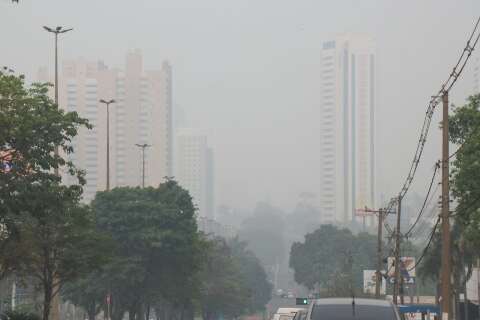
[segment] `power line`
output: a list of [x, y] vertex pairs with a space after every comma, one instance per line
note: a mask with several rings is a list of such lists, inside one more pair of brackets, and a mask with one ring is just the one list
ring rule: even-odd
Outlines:
[[[408, 191], [413, 181], [422, 155], [429, 131], [432, 118], [435, 109], [441, 101], [443, 94], [451, 90], [461, 75], [477, 44], [480, 38], [480, 32], [475, 38], [480, 22], [480, 16], [477, 20], [473, 30], [455, 66], [446, 81], [442, 85], [438, 93], [433, 96], [432, 97], [428, 105], [416, 149], [408, 174], [399, 193], [399, 197], [403, 198]], [[389, 204], [389, 209], [394, 206], [395, 201], [393, 198]], [[474, 41], [472, 46], [472, 40]]]
[[[412, 234], [410, 238], [418, 239], [420, 236], [421, 235], [425, 234], [425, 231], [429, 228], [424, 226], [419, 229], [418, 229]], [[438, 209], [438, 208], [434, 206], [432, 208], [427, 216], [426, 221], [430, 221], [435, 215]], [[427, 203], [427, 208], [430, 204], [430, 203], [435, 196], [440, 185], [438, 185], [431, 198], [430, 199], [428, 205]]]
[[435, 178], [439, 168], [440, 167], [439, 162], [437, 162], [434, 167], [434, 171], [429, 185], [427, 193], [422, 206], [419, 212], [415, 221], [409, 229], [405, 234], [405, 237], [408, 237], [412, 232], [415, 227], [419, 221], [426, 207]]
[[430, 234], [428, 242], [422, 253], [422, 255], [417, 259], [415, 264], [412, 268], [408, 269], [408, 271], [412, 271], [413, 270], [418, 266], [425, 256], [431, 244], [437, 228], [441, 220], [439, 216]]

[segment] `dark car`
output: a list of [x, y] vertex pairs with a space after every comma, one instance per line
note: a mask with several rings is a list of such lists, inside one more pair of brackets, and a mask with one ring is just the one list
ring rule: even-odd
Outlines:
[[321, 299], [313, 300], [309, 309], [306, 320], [401, 320], [398, 310], [391, 302], [384, 300], [365, 299], [343, 298], [327, 298]]

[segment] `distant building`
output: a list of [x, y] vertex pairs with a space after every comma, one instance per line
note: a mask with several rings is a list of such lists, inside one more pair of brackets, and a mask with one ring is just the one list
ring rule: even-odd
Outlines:
[[[76, 153], [68, 156], [78, 167], [85, 170], [87, 182], [83, 199], [88, 202], [93, 199], [97, 190], [104, 190], [106, 186], [106, 109], [104, 104], [99, 103], [99, 99], [115, 99], [116, 102], [110, 105], [110, 188], [118, 186], [141, 186], [142, 163], [140, 150], [134, 144], [148, 144], [152, 146], [146, 150], [146, 185], [155, 186], [162, 182], [164, 177], [172, 175], [172, 70], [168, 62], [164, 62], [161, 70], [143, 70], [142, 54], [138, 50], [127, 53], [125, 69], [110, 69], [101, 62], [93, 62], [82, 59], [71, 61], [64, 61], [60, 72], [59, 101], [60, 107], [68, 111], [76, 111], [93, 125], [92, 130], [82, 129], [72, 143]], [[39, 80], [44, 81], [49, 77], [43, 68], [39, 73]]]
[[208, 146], [206, 136], [192, 129], [180, 129], [177, 134], [176, 145], [175, 176], [180, 185], [189, 191], [198, 210], [197, 213], [198, 217], [205, 218], [214, 219], [214, 178], [213, 151]]
[[375, 207], [375, 141], [376, 75], [375, 46], [374, 41], [367, 35], [347, 34], [336, 37], [334, 40], [323, 43], [321, 62], [322, 69], [321, 86], [322, 103], [321, 108], [321, 133], [320, 137], [321, 149], [321, 209], [323, 220], [328, 221], [346, 222], [355, 220], [355, 208]]

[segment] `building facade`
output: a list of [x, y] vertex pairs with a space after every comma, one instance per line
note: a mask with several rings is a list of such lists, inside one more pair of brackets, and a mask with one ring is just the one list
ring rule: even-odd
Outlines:
[[214, 174], [213, 151], [208, 146], [206, 135], [201, 134], [192, 129], [179, 129], [177, 134], [176, 145], [175, 176], [180, 185], [187, 190], [193, 198], [193, 202], [197, 209], [197, 216], [200, 218], [214, 219]]
[[[110, 187], [131, 186], [140, 186], [142, 182], [142, 154], [136, 144], [150, 144], [145, 153], [145, 177], [146, 185], [155, 186], [162, 182], [165, 176], [172, 176], [172, 158], [173, 148], [172, 125], [172, 70], [168, 62], [164, 62], [161, 70], [144, 70], [141, 52], [137, 50], [127, 53], [125, 69], [111, 69], [101, 62], [94, 62], [81, 59], [63, 62], [59, 80], [59, 106], [67, 111], [77, 111], [81, 117], [88, 119], [93, 129], [82, 129], [72, 142], [75, 152], [67, 156], [78, 168], [85, 170], [87, 183], [84, 189], [84, 201], [89, 202], [94, 198], [96, 192], [106, 188], [107, 148], [107, 112], [105, 104], [100, 103], [99, 99], [116, 100], [109, 106], [110, 140]], [[40, 71], [39, 77], [42, 82], [48, 77], [45, 71]], [[65, 183], [72, 183], [74, 178], [66, 176]]]
[[334, 40], [323, 43], [321, 62], [322, 69], [321, 86], [322, 103], [321, 108], [321, 177], [322, 181], [321, 202], [323, 220], [327, 221], [347, 223], [356, 219], [356, 209], [367, 207], [371, 208], [375, 206], [375, 109], [376, 105], [375, 48], [374, 42], [369, 36], [354, 34], [339, 35]]

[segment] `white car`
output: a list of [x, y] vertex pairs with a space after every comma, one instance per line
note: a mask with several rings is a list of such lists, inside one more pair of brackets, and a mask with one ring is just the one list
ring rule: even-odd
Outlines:
[[297, 312], [301, 310], [306, 310], [303, 308], [279, 308], [275, 314], [273, 315], [272, 320], [292, 320], [295, 316]]

